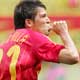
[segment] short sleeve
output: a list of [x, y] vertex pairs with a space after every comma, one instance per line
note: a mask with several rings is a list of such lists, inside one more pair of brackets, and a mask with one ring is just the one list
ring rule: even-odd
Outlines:
[[58, 57], [60, 50], [64, 48], [64, 46], [62, 45], [56, 44], [49, 42], [51, 43], [47, 43], [40, 45], [37, 51], [38, 57], [39, 59], [51, 62], [59, 62], [58, 59]]

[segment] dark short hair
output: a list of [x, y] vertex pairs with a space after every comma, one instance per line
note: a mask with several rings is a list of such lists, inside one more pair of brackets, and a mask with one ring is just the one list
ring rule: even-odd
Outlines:
[[14, 21], [15, 29], [25, 28], [25, 19], [30, 19], [34, 21], [35, 17], [37, 13], [36, 9], [37, 10], [36, 8], [39, 7], [41, 7], [45, 9], [46, 9], [45, 5], [39, 0], [21, 0], [19, 4], [15, 7], [14, 14]]

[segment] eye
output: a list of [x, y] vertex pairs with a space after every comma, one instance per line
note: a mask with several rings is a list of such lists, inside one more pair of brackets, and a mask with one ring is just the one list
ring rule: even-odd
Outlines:
[[46, 17], [46, 14], [44, 14], [43, 17]]
[[42, 14], [41, 17], [46, 17], [47, 15], [46, 14]]

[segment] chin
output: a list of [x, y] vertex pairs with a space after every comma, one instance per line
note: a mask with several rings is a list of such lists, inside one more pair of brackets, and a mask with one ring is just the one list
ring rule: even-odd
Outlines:
[[41, 33], [47, 36], [49, 36], [50, 32], [49, 31], [47, 32], [43, 32]]
[[49, 36], [49, 32], [44, 35]]

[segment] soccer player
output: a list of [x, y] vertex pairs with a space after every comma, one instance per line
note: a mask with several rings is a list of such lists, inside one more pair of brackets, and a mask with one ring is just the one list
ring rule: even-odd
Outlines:
[[[51, 24], [51, 22], [47, 15], [46, 11], [46, 7], [45, 6], [41, 1], [37, 0], [22, 0], [16, 7], [14, 13], [14, 20], [15, 28], [16, 30], [10, 35], [8, 39], [4, 44], [0, 46], [0, 80], [37, 80], [38, 78], [38, 74], [41, 68], [41, 62], [44, 61], [60, 63], [70, 64], [74, 64], [78, 62], [79, 60], [79, 56], [75, 46], [69, 34], [67, 24], [65, 21], [56, 21]], [[50, 39], [48, 36], [50, 32], [50, 31], [54, 31], [56, 34], [60, 36], [64, 44], [63, 45], [55, 43], [51, 40]]]

